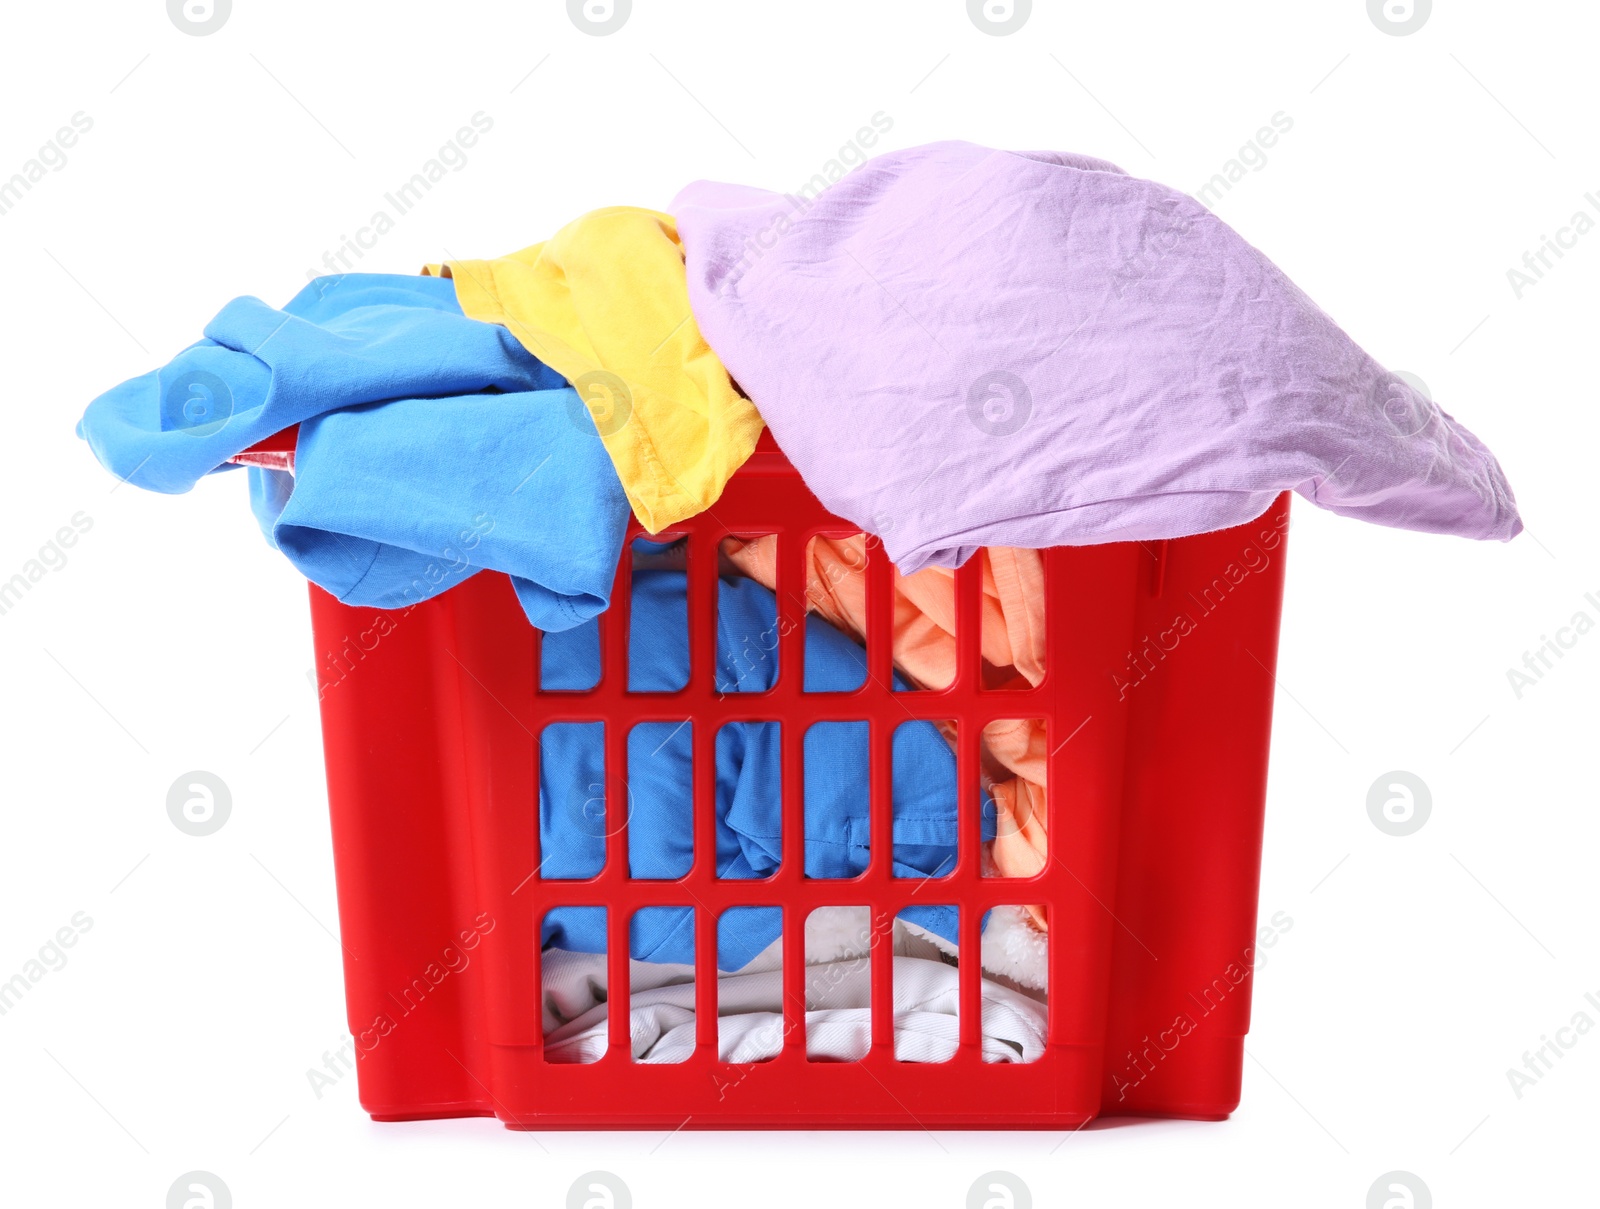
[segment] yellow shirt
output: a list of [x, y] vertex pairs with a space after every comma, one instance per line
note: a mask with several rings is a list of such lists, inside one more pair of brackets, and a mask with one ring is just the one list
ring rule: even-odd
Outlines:
[[591, 412], [635, 515], [651, 534], [705, 510], [716, 502], [728, 479], [751, 454], [764, 424], [752, 403], [737, 392], [722, 364], [706, 343], [690, 310], [682, 249], [673, 219], [668, 214], [632, 207], [612, 207], [591, 212], [568, 224], [547, 241], [497, 259], [452, 261], [423, 271], [453, 278], [458, 302], [468, 317], [505, 326], [530, 353], [570, 381]]

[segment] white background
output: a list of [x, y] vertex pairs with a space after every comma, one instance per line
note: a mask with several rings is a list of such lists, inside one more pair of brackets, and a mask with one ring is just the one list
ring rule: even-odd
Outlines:
[[[0, 1175], [6, 1203], [159, 1206], [176, 1175], [198, 1167], [225, 1178], [237, 1205], [562, 1204], [573, 1177], [595, 1167], [620, 1174], [640, 1206], [737, 1203], [961, 1206], [976, 1175], [999, 1167], [1025, 1179], [1038, 1204], [1362, 1206], [1379, 1173], [1414, 1171], [1440, 1206], [1593, 1203], [1599, 1028], [1518, 1099], [1505, 1072], [1600, 993], [1594, 930], [1596, 632], [1518, 700], [1505, 673], [1600, 591], [1592, 486], [1597, 434], [1593, 357], [1600, 231], [1588, 235], [1518, 300], [1506, 273], [1600, 190], [1594, 123], [1594, 5], [1441, 0], [1420, 33], [1380, 33], [1360, 0], [1040, 4], [1018, 34], [982, 34], [957, 0], [788, 4], [638, 0], [624, 29], [603, 39], [578, 31], [560, 3], [238, 0], [225, 27], [204, 38], [179, 33], [158, 0], [7, 5], [0, 21], [0, 180], [17, 170], [78, 110], [94, 127], [1, 221], [6, 451], [0, 485], [0, 579], [10, 578], [78, 511], [94, 526], [0, 623], [5, 828], [0, 833], [0, 980], [14, 974], [78, 911], [94, 926], [0, 1023]], [[796, 189], [880, 110], [893, 120], [890, 148], [955, 136], [1007, 148], [1069, 148], [1193, 192], [1281, 109], [1295, 126], [1216, 207], [1387, 366], [1413, 372], [1501, 457], [1529, 528], [1505, 546], [1384, 530], [1295, 504], [1261, 906], [1295, 921], [1258, 973], [1242, 1107], [1226, 1124], [1123, 1122], [1067, 1134], [514, 1134], [487, 1120], [376, 1126], [359, 1110], [352, 1076], [317, 1099], [305, 1074], [345, 1038], [334, 888], [303, 583], [254, 531], [241, 474], [212, 479], [182, 498], [117, 487], [72, 433], [89, 398], [170, 358], [234, 295], [286, 301], [317, 263], [480, 109], [494, 129], [360, 265], [400, 273], [445, 256], [496, 255], [538, 240], [590, 207], [623, 203], [660, 207], [697, 176]], [[180, 834], [164, 809], [168, 785], [191, 768], [216, 772], [233, 791], [233, 817], [205, 840]], [[1414, 771], [1432, 789], [1433, 816], [1415, 836], [1385, 836], [1366, 817], [1367, 788], [1390, 769]]]

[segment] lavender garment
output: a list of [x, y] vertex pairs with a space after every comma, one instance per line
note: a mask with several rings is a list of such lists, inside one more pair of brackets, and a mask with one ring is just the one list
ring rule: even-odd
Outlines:
[[901, 570], [961, 563], [981, 544], [1035, 547], [1184, 536], [1240, 524], [1261, 514], [1280, 490], [1293, 489], [1325, 509], [1401, 528], [1507, 540], [1522, 529], [1512, 492], [1494, 457], [1473, 435], [1362, 350], [1262, 254], [1192, 198], [1084, 156], [996, 151], [955, 141], [881, 155], [811, 200], [707, 181], [688, 185], [671, 205], [686, 252], [690, 299], [700, 328], [823, 504], [881, 538]]

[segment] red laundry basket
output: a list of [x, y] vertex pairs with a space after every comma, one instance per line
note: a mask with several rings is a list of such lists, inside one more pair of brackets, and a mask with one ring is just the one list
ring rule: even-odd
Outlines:
[[[805, 542], [857, 531], [825, 510], [766, 437], [711, 510], [668, 531], [686, 537], [691, 681], [676, 694], [627, 692], [630, 558], [625, 547], [610, 608], [600, 619], [603, 677], [591, 692], [540, 690], [539, 643], [504, 575], [486, 572], [402, 612], [347, 607], [315, 587], [311, 595], [347, 994], [362, 1105], [378, 1121], [493, 1114], [513, 1128], [1071, 1128], [1108, 1113], [1222, 1118], [1238, 1104], [1247, 1015], [1289, 496], [1244, 527], [1180, 540], [1047, 550], [1046, 678], [1034, 689], [983, 687], [978, 640], [981, 588], [976, 561], [956, 572], [958, 672], [947, 690], [891, 694], [891, 568], [880, 547], [869, 550], [867, 680], [855, 693], [802, 694]], [[962, 953], [977, 953], [981, 914], [996, 904], [1042, 904], [1048, 912], [1048, 1046], [1032, 1064], [983, 1062], [978, 963], [959, 965], [959, 1047], [950, 1062], [917, 1065], [894, 1058], [890, 945], [871, 947], [871, 1049], [860, 1062], [810, 1062], [805, 1051], [804, 919], [817, 906], [870, 906], [875, 941], [910, 902], [956, 904]], [[552, 906], [607, 906], [608, 970], [616, 1008], [628, 983], [629, 920], [641, 906], [695, 907], [695, 1054], [682, 1064], [652, 1066], [630, 1059], [628, 1011], [610, 1010], [608, 1052], [589, 1065], [552, 1064], [543, 1055], [538, 928]], [[986, 721], [1042, 717], [1048, 731], [1048, 865], [1034, 879], [980, 877], [978, 736]], [[895, 728], [912, 717], [956, 721], [960, 850], [955, 872], [929, 884], [890, 876], [890, 745]], [[714, 871], [714, 733], [734, 720], [781, 721], [782, 868], [768, 880], [720, 880]], [[634, 723], [692, 720], [695, 864], [676, 882], [629, 878], [626, 812], [617, 808]], [[851, 881], [803, 877], [802, 740], [814, 721], [865, 719], [869, 723], [871, 867]], [[539, 878], [538, 735], [551, 722], [605, 722], [606, 867], [589, 881]], [[783, 918], [784, 1047], [773, 1061], [735, 1066], [717, 1057], [717, 917], [738, 905], [780, 906]], [[779, 680], [768, 693], [724, 695], [715, 690], [717, 543], [726, 535], [778, 534]], [[263, 465], [292, 463], [293, 431], [240, 456]]]

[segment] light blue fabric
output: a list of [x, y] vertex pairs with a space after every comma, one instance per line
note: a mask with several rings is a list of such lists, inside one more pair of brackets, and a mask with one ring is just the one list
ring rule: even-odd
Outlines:
[[230, 302], [205, 329], [205, 337], [162, 369], [124, 383], [91, 402], [78, 428], [104, 466], [138, 487], [180, 493], [247, 447], [298, 422], [295, 474], [251, 468], [251, 503], [263, 531], [305, 576], [348, 604], [391, 609], [417, 604], [487, 567], [509, 573], [530, 622], [556, 632], [593, 617], [606, 606], [629, 510], [615, 471], [575, 392], [553, 371], [528, 354], [504, 328], [464, 317], [447, 279], [352, 273], [313, 281], [280, 312], [251, 297]]
[[529, 620], [542, 630], [562, 631], [602, 612], [609, 601], [629, 508], [613, 465], [585, 410], [575, 425], [567, 404], [578, 396], [565, 386], [558, 389], [395, 401], [335, 411], [302, 423], [297, 447], [295, 486], [272, 531], [276, 544], [304, 575], [348, 603], [396, 610], [433, 596], [486, 567], [508, 573]]
[[[541, 734], [540, 793], [541, 875], [548, 880], [592, 877], [603, 869], [605, 840], [603, 723], [549, 724]], [[763, 878], [777, 871], [781, 850], [779, 723], [728, 723], [716, 737], [716, 867], [722, 878]], [[692, 862], [692, 724], [651, 722], [634, 725], [628, 737], [629, 864], [632, 877], [670, 879], [686, 875]], [[813, 878], [850, 878], [864, 872], [868, 861], [868, 734], [865, 722], [815, 723], [804, 736], [805, 874]], [[955, 759], [934, 724], [910, 721], [898, 728], [893, 740], [893, 870], [895, 877], [922, 878], [950, 873], [957, 855]], [[674, 691], [688, 682], [685, 575], [673, 570], [635, 570], [630, 624], [629, 689], [639, 693]], [[774, 594], [750, 579], [732, 578], [719, 582], [717, 689], [725, 693], [762, 691], [775, 684], [777, 667], [770, 652], [778, 626]], [[861, 684], [865, 659], [862, 647], [818, 618], [807, 617], [804, 686], [807, 692], [839, 692]], [[592, 623], [542, 639], [541, 685], [545, 690], [592, 688], [600, 673], [597, 627]], [[692, 961], [692, 912], [686, 907], [657, 912], [630, 925], [632, 957], [643, 961]], [[771, 907], [729, 917], [719, 931], [719, 967], [739, 970], [780, 934], [780, 911]], [[605, 951], [604, 921], [599, 912], [557, 907], [544, 917], [543, 944], [583, 952]], [[950, 907], [916, 905], [905, 916], [955, 943], [956, 915]], [[994, 804], [984, 800], [981, 839], [994, 837]]]
[[243, 449], [301, 421], [337, 407], [408, 396], [464, 394], [492, 388], [510, 391], [560, 384], [502, 328], [467, 319], [456, 305], [451, 281], [415, 276], [357, 274], [316, 279], [279, 311], [250, 296], [229, 301], [203, 331], [205, 338], [186, 348], [166, 366], [117, 385], [90, 403], [77, 430], [104, 466], [133, 485], [160, 492], [182, 493]]

